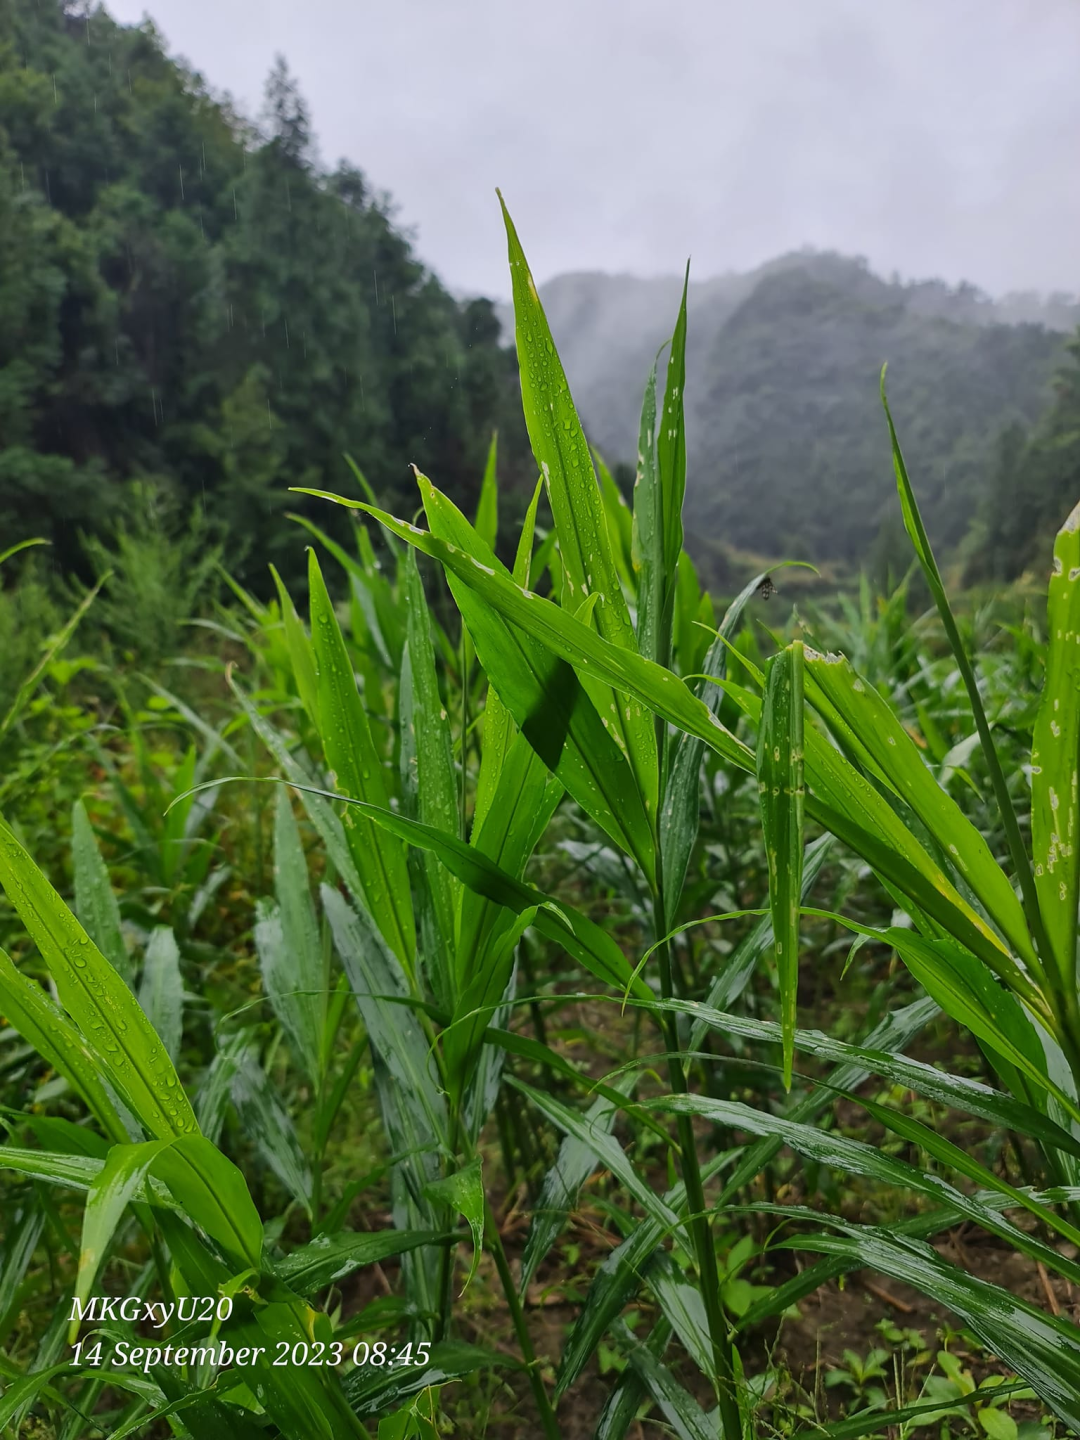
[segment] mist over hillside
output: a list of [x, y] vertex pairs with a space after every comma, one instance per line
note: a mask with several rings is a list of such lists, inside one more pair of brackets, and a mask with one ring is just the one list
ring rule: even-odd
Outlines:
[[[876, 540], [895, 503], [888, 443], [878, 395], [879, 368], [888, 361], [890, 402], [934, 540], [949, 547], [962, 540], [985, 492], [1000, 429], [1013, 421], [1031, 425], [1051, 399], [1053, 374], [1064, 358], [1066, 334], [1080, 324], [1080, 303], [1074, 297], [1021, 294], [994, 301], [971, 286], [880, 278], [862, 260], [804, 250], [777, 259], [753, 271], [689, 283], [686, 397], [688, 458], [687, 533], [699, 555], [731, 546], [756, 552], [855, 562]], [[641, 397], [650, 365], [672, 330], [681, 292], [681, 276], [653, 279], [582, 273], [562, 275], [540, 287], [545, 308], [586, 430], [609, 464], [635, 461]], [[504, 305], [498, 311], [506, 339], [512, 338], [512, 312]]]

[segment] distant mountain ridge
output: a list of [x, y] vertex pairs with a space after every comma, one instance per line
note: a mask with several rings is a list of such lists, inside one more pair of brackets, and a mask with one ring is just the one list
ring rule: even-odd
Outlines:
[[[751, 272], [689, 282], [687, 355], [687, 538], [699, 555], [729, 545], [762, 553], [854, 561], [872, 544], [895, 503], [889, 452], [877, 389], [881, 364], [889, 361], [889, 397], [934, 540], [952, 546], [964, 536], [985, 487], [998, 433], [1010, 420], [1031, 424], [1051, 399], [1053, 374], [1063, 358], [1066, 334], [1080, 325], [1080, 299], [1021, 294], [994, 301], [972, 286], [882, 279], [864, 261], [828, 252], [802, 251], [780, 257]], [[539, 290], [586, 432], [610, 464], [635, 461], [641, 397], [650, 366], [674, 325], [683, 280], [677, 276], [647, 279], [590, 272], [557, 276]], [[496, 307], [506, 340], [512, 340], [512, 310]]]

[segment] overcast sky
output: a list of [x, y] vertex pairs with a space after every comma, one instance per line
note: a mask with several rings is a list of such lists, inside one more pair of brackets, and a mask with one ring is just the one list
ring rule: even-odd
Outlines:
[[995, 295], [1013, 289], [1080, 291], [1080, 0], [725, 0], [329, 0], [109, 0], [107, 7], [118, 21], [139, 21], [148, 11], [170, 46], [254, 116], [276, 51], [284, 52], [308, 102], [324, 163], [347, 157], [399, 202], [399, 223], [416, 227], [418, 255], [453, 289], [502, 296], [508, 292], [505, 246], [494, 187], [500, 185], [539, 282], [563, 271], [597, 269], [648, 275], [678, 271], [689, 253], [696, 278], [748, 267], [804, 244], [862, 255], [881, 273], [971, 281]]

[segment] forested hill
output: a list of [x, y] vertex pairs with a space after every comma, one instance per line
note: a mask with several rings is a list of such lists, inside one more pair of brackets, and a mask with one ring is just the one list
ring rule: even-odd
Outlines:
[[[284, 514], [306, 508], [290, 484], [349, 490], [353, 484], [341, 452], [353, 454], [377, 489], [411, 511], [416, 494], [407, 463], [416, 462], [466, 505], [477, 492], [492, 428], [499, 425], [503, 477], [516, 460], [531, 487], [513, 353], [499, 346], [498, 325], [488, 301], [458, 304], [424, 268], [393, 224], [389, 201], [345, 162], [328, 174], [316, 163], [306, 108], [281, 61], [268, 80], [265, 112], [257, 127], [210, 94], [202, 79], [168, 57], [152, 26], [120, 27], [104, 11], [54, 0], [0, 0], [0, 550], [28, 535], [45, 535], [65, 569], [79, 562], [78, 533], [104, 530], [129, 513], [135, 487], [180, 523], [194, 504], [225, 535], [233, 570], [258, 584], [274, 559], [290, 568], [304, 559], [300, 533]], [[346, 513], [314, 501], [319, 524], [333, 530]]]
[[[522, 505], [536, 475], [524, 430], [513, 349], [489, 300], [456, 300], [422, 264], [394, 222], [390, 199], [347, 162], [328, 170], [317, 160], [306, 106], [281, 61], [268, 78], [263, 115], [247, 119], [166, 51], [153, 26], [119, 27], [103, 9], [71, 0], [0, 0], [0, 550], [31, 536], [51, 538], [60, 570], [87, 569], [84, 535], [107, 533], [143, 508], [178, 528], [204, 514], [241, 580], [265, 588], [270, 560], [292, 576], [303, 563], [302, 537], [287, 512], [305, 512], [330, 531], [345, 534], [346, 512], [288, 492], [291, 485], [345, 490], [353, 483], [341, 454], [353, 454], [387, 504], [411, 514], [416, 498], [408, 463], [417, 462], [466, 509], [475, 503], [491, 431], [498, 427], [501, 492]], [[969, 287], [886, 282], [855, 260], [807, 251], [754, 271], [691, 284], [688, 356], [688, 536], [715, 580], [730, 550], [854, 563], [881, 545], [894, 487], [876, 383], [882, 361], [890, 362], [890, 395], [934, 539], [986, 552], [972, 572], [999, 580], [1040, 559], [1065, 502], [1080, 494], [1080, 350], [1052, 393], [1075, 308], [1022, 295], [993, 306]], [[639, 406], [648, 368], [674, 322], [681, 282], [572, 274], [543, 287], [544, 302], [590, 437], [611, 462], [635, 461]]]
[[[749, 273], [690, 283], [686, 389], [688, 449], [687, 535], [702, 559], [719, 543], [764, 554], [857, 562], [878, 544], [881, 527], [895, 504], [889, 446], [878, 394], [879, 368], [888, 361], [890, 399], [932, 534], [944, 546], [957, 545], [988, 501], [1003, 426], [1036, 422], [1053, 397], [1052, 378], [1065, 357], [1066, 332], [1080, 322], [1080, 307], [1059, 296], [1045, 303], [1024, 294], [994, 304], [969, 285], [951, 289], [939, 282], [904, 284], [875, 277], [863, 262], [827, 253], [801, 252]], [[682, 280], [576, 274], [557, 277], [540, 290], [583, 422], [607, 460], [634, 462], [644, 380], [658, 348], [672, 331]]]

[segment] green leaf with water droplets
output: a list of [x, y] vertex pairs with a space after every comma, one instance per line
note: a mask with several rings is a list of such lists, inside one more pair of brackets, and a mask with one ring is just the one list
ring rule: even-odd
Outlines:
[[[1047, 1149], [1060, 1149], [1080, 1159], [1080, 1140], [1037, 1109], [980, 1081], [951, 1074], [901, 1054], [836, 1040], [816, 1030], [795, 1030], [795, 1049], [829, 1062], [841, 1063], [878, 1075], [897, 1085], [964, 1113], [975, 1115], [995, 1125], [1035, 1139]], [[691, 1049], [700, 1049], [700, 1036], [709, 1028], [761, 1044], [774, 1045], [781, 1041], [781, 1028], [774, 1023], [731, 1014], [699, 1001], [659, 1000], [638, 1003], [645, 1008], [684, 1014], [693, 1022]], [[855, 1089], [849, 1082], [836, 1081], [839, 1089]]]
[[1019, 955], [1027, 961], [1037, 961], [1021, 905], [1007, 877], [994, 858], [984, 838], [934, 776], [899, 718], [870, 681], [863, 679], [843, 656], [806, 652], [807, 698], [830, 721], [829, 706], [850, 728], [885, 780], [919, 817]]
[[[403, 658], [399, 700], [403, 756], [409, 759], [416, 799], [416, 811], [419, 821], [455, 835], [459, 833], [460, 817], [449, 718], [440, 693], [429, 619], [429, 609], [414, 551], [409, 547], [399, 563], [403, 570], [407, 619], [407, 642]], [[424, 856], [424, 867], [439, 938], [425, 959], [436, 998], [443, 1005], [450, 1005], [456, 920], [460, 902], [460, 882], [431, 856]]]
[[477, 1058], [484, 1041], [484, 1034], [503, 998], [512, 973], [517, 946], [525, 930], [535, 923], [537, 909], [530, 907], [517, 914], [492, 906], [492, 911], [503, 923], [493, 925], [468, 970], [464, 973], [451, 1024], [442, 1034], [448, 1090], [456, 1100], [464, 1095], [474, 1077]]
[[674, 604], [683, 538], [682, 513], [686, 473], [684, 416], [687, 268], [679, 312], [671, 340], [662, 410], [657, 419], [657, 356], [647, 381], [640, 419], [637, 469], [634, 494], [633, 555], [639, 574], [638, 597], [638, 639], [642, 653], [664, 665], [669, 665], [674, 615]]
[[[484, 718], [483, 745], [470, 845], [518, 880], [562, 796], [563, 787], [518, 729], [489, 678]], [[511, 914], [489, 897], [467, 888], [462, 896], [456, 946], [458, 987], [466, 986], [468, 976], [490, 970], [487, 950], [502, 920], [504, 927]], [[536, 512], [542, 485], [538, 483], [523, 525], [515, 560], [514, 579], [523, 584], [529, 573]]]
[[1080, 506], [1078, 502], [1057, 536], [1048, 596], [1048, 643], [1045, 684], [1033, 733], [1032, 756], [1032, 832], [1035, 882], [1042, 915], [1064, 990], [1074, 992], [1077, 982], [1077, 917], [1080, 900], [1080, 791], [1077, 774], [1080, 767]]
[[[515, 584], [499, 566], [486, 566], [461, 548], [372, 507], [323, 491], [303, 490], [321, 498], [369, 512], [396, 535], [441, 562], [450, 575], [462, 580], [485, 604], [474, 611], [478, 623], [489, 623], [485, 610], [508, 621], [513, 630], [533, 639], [571, 666], [602, 675], [607, 682], [623, 690], [669, 722], [701, 738], [737, 769], [754, 773], [754, 753], [731, 733], [678, 676], [635, 652], [610, 644], [583, 622], [546, 599]], [[548, 751], [553, 747], [540, 732], [536, 742]], [[620, 838], [619, 842], [633, 854], [633, 848]], [[567, 789], [578, 798], [568, 781]]]
[[[806, 779], [810, 788], [805, 801], [805, 811], [858, 853], [889, 883], [915, 904], [915, 913], [929, 916], [1012, 987], [1054, 1029], [1055, 1021], [1030, 977], [1018, 965], [1009, 948], [959, 892], [881, 792], [813, 725], [804, 729]], [[745, 688], [724, 680], [721, 687], [754, 722], [760, 721], [761, 698]]]
[[276, 1355], [291, 1355], [296, 1344], [310, 1346], [313, 1339], [329, 1340], [332, 1332], [327, 1320], [301, 1301], [276, 1301], [256, 1307], [248, 1320], [231, 1319], [228, 1340], [233, 1349], [248, 1348], [252, 1355], [251, 1363], [240, 1373], [265, 1413], [258, 1418], [284, 1440], [370, 1440], [369, 1434], [349, 1406], [339, 1374], [332, 1365], [273, 1365]]
[[316, 913], [311, 895], [306, 858], [287, 789], [281, 786], [276, 797], [274, 819], [274, 876], [276, 903], [259, 901], [254, 935], [265, 989], [287, 1037], [295, 1059], [315, 1086], [322, 1084], [322, 1049], [329, 980]]
[[[967, 691], [1021, 894], [1028, 926], [1044, 965], [1050, 966], [1052, 957], [1031, 862], [1021, 835], [1014, 806], [994, 743], [974, 670], [960, 635], [918, 506], [887, 400], [885, 387], [886, 369], [883, 365], [880, 380], [880, 393], [890, 437], [894, 470], [905, 528], [911, 540], [928, 586], [937, 606], [940, 617]], [[1067, 985], [1071, 993], [1075, 986], [1075, 975], [1070, 963]], [[1071, 921], [1076, 919], [1075, 904]]]
[[797, 640], [777, 654], [769, 663], [758, 737], [757, 761], [763, 831], [769, 875], [769, 894], [781, 1004], [784, 1085], [790, 1089], [791, 1081], [798, 987], [800, 902], [804, 836], [804, 804], [802, 644]]
[[[155, 1141], [147, 1143], [114, 1145], [107, 1155], [103, 1167], [90, 1186], [85, 1207], [77, 1275], [73, 1298], [83, 1306], [90, 1294], [109, 1245], [125, 1209], [140, 1187], [161, 1145], [168, 1142]], [[73, 1346], [79, 1334], [79, 1319], [72, 1317], [68, 1329], [68, 1344]]]
[[72, 856], [74, 876], [75, 911], [90, 936], [129, 986], [133, 989], [134, 967], [123, 937], [119, 906], [111, 886], [109, 876], [83, 802], [77, 799], [72, 810]]
[[[879, 792], [817, 731], [806, 729], [806, 771], [813, 793], [806, 795], [805, 811], [862, 855], [873, 867], [1011, 984], [1053, 1031], [1056, 1025], [1039, 995], [996, 934], [958, 892]], [[495, 612], [574, 666], [589, 667], [639, 699], [667, 721], [700, 738], [736, 768], [753, 771], [754, 754], [721, 723], [698, 696], [675, 675], [638, 654], [612, 645], [547, 599], [522, 589], [494, 566], [485, 566], [464, 550], [368, 506], [322, 492], [313, 492], [333, 501], [367, 510], [396, 534], [434, 558], [486, 603], [475, 612], [483, 619], [484, 608]], [[757, 721], [761, 700], [743, 688], [724, 681], [726, 691]]]
[[[87, 1300], [112, 1238], [128, 1202], [145, 1197], [142, 1190], [150, 1175], [164, 1184], [183, 1213], [223, 1247], [233, 1264], [259, 1269], [262, 1246], [262, 1225], [240, 1171], [201, 1135], [187, 1135], [141, 1143], [114, 1145], [90, 1183], [84, 1218], [75, 1299]], [[78, 1333], [77, 1319], [69, 1325], [69, 1343], [73, 1343]]]
[[656, 444], [660, 495], [665, 583], [669, 593], [674, 584], [676, 567], [682, 552], [683, 538], [682, 511], [686, 479], [686, 450], [684, 416], [685, 362], [689, 268], [688, 260], [684, 277], [684, 284], [675, 329], [671, 339], [662, 415]]
[[[603, 504], [590, 453], [524, 252], [500, 194], [508, 243], [523, 407], [533, 452], [543, 476], [558, 536], [564, 569], [562, 604], [573, 612], [593, 592], [602, 596], [594, 616], [600, 634], [614, 645], [637, 652], [637, 641], [613, 556]], [[629, 761], [650, 823], [655, 824], [658, 800], [658, 769], [654, 721], [636, 699], [591, 676], [584, 682], [599, 713], [610, 723], [615, 738]]]
[[633, 523], [632, 512], [621, 492], [609, 468], [598, 450], [594, 446], [593, 453], [614, 560], [619, 579], [631, 598], [636, 596], [636, 579], [632, 559], [633, 537]]
[[[483, 739], [473, 815], [473, 831], [479, 831], [493, 800], [506, 757], [517, 733], [513, 721], [489, 677], [487, 693], [483, 715]], [[516, 583], [523, 586], [528, 585], [537, 510], [542, 486], [541, 479], [536, 486], [524, 520], [518, 545], [513, 574]]]
[[714, 1440], [721, 1434], [715, 1417], [708, 1416], [693, 1397], [682, 1387], [671, 1372], [653, 1353], [649, 1346], [640, 1342], [622, 1319], [613, 1322], [612, 1333], [626, 1353], [629, 1365], [657, 1406], [677, 1440]]
[[156, 926], [151, 933], [145, 953], [138, 995], [140, 1004], [160, 1038], [173, 1062], [177, 1060], [181, 1044], [183, 1027], [184, 986], [180, 966], [179, 948], [172, 927]]
[[1053, 1094], [1073, 1120], [1080, 1121], [1080, 1105], [1052, 1079], [1043, 1042], [1029, 1015], [1014, 993], [998, 984], [993, 975], [969, 951], [949, 937], [928, 938], [901, 927], [892, 927], [879, 933], [891, 944], [914, 977], [952, 1019], [968, 1028], [981, 1041], [1042, 1092]]
[[[632, 968], [613, 937], [575, 908], [514, 878], [474, 848], [454, 837], [399, 815], [332, 792], [315, 791], [328, 798], [345, 800], [352, 807], [359, 808], [385, 829], [410, 844], [433, 851], [464, 884], [517, 914], [536, 906], [535, 928], [565, 949], [603, 982], [621, 990], [631, 983]], [[639, 977], [633, 981], [634, 992], [647, 996], [652, 993]]]
[[[655, 845], [651, 827], [628, 761], [573, 669], [476, 599], [458, 574], [450, 573], [447, 580], [489, 678], [525, 738], [542, 761], [601, 828], [640, 864], [650, 882], [655, 872]], [[506, 570], [453, 503], [418, 472], [417, 476], [431, 533], [469, 555], [469, 571], [514, 583]], [[414, 538], [423, 532], [406, 531], [402, 537], [424, 549]]]
[[310, 1167], [301, 1147], [294, 1123], [270, 1077], [261, 1066], [253, 1050], [249, 1049], [239, 1060], [231, 1079], [231, 1095], [245, 1136], [253, 1140], [269, 1166], [285, 1188], [310, 1215], [312, 1211], [312, 1179]]
[[[104, 1166], [104, 1159], [89, 1155], [49, 1151], [37, 1148], [31, 1149], [5, 1144], [0, 1146], [0, 1170], [6, 1169], [46, 1183], [78, 1190], [87, 1191]], [[144, 1192], [139, 1199], [151, 1198]], [[155, 1202], [161, 1197], [154, 1195]]]
[[85, 1103], [111, 1140], [122, 1142], [128, 1138], [113, 1101], [102, 1081], [94, 1055], [81, 1034], [41, 987], [20, 972], [5, 952], [0, 948], [0, 1012], [14, 1028], [58, 1074], [63, 1075]]
[[468, 1164], [452, 1174], [428, 1184], [424, 1193], [438, 1204], [444, 1204], [461, 1214], [469, 1225], [473, 1241], [473, 1251], [469, 1272], [461, 1291], [462, 1295], [474, 1277], [479, 1264], [484, 1238], [485, 1198], [481, 1159], [478, 1155]]
[[[671, 738], [661, 811], [659, 833], [664, 892], [669, 913], [673, 915], [684, 886], [688, 865], [699, 828], [701, 770], [705, 743], [699, 736], [683, 730]], [[718, 716], [724, 691], [704, 680], [704, 676], [725, 677], [729, 651], [726, 642], [732, 639], [741, 622], [745, 606], [766, 577], [764, 572], [753, 578], [731, 602], [711, 644], [705, 631], [699, 631], [709, 648], [702, 663], [703, 676], [689, 677], [694, 679], [695, 691], [714, 715]]]
[[150, 1134], [162, 1139], [198, 1131], [195, 1115], [166, 1049], [131, 991], [88, 935], [6, 824], [0, 818], [0, 883], [40, 952], [56, 984], [60, 1002], [79, 1027], [113, 1087]]
[[496, 549], [498, 526], [497, 447], [498, 431], [492, 434], [482, 480], [475, 524], [478, 533], [490, 549]]
[[[555, 1162], [547, 1172], [538, 1198], [533, 1207], [532, 1218], [521, 1265], [519, 1292], [524, 1295], [536, 1272], [565, 1226], [582, 1187], [597, 1168], [597, 1158], [592, 1148], [571, 1134], [563, 1138]], [[590, 1129], [610, 1133], [619, 1115], [615, 1100], [601, 1094], [585, 1113]], [[615, 1077], [611, 1087], [627, 1097], [638, 1078], [632, 1071]]]
[[645, 387], [639, 429], [637, 467], [635, 479], [631, 554], [637, 580], [637, 636], [640, 652], [651, 659], [659, 660], [660, 621], [663, 609], [664, 577], [664, 543], [656, 442], [656, 413], [657, 361], [654, 361]]
[[973, 1196], [948, 1183], [941, 1175], [882, 1151], [879, 1146], [766, 1112], [741, 1102], [720, 1100], [697, 1094], [674, 1094], [651, 1101], [651, 1108], [662, 1114], [679, 1114], [700, 1117], [722, 1127], [759, 1136], [776, 1136], [796, 1153], [829, 1168], [875, 1180], [898, 1192], [909, 1190], [938, 1203], [947, 1203], [963, 1216], [1004, 1240], [1014, 1249], [1033, 1258], [1051, 1270], [1080, 1282], [1080, 1267], [1039, 1238], [1016, 1225], [977, 1196]]
[[848, 1258], [871, 1270], [911, 1286], [952, 1311], [1004, 1363], [1031, 1386], [1073, 1432], [1080, 1430], [1080, 1328], [1063, 1317], [1052, 1316], [997, 1286], [973, 1276], [944, 1260], [931, 1246], [917, 1239], [832, 1220], [828, 1222], [843, 1234], [802, 1235], [778, 1242], [783, 1247]]
[[505, 1353], [476, 1347], [461, 1341], [438, 1341], [431, 1347], [428, 1362], [394, 1367], [362, 1366], [351, 1371], [344, 1383], [349, 1401], [358, 1414], [366, 1418], [385, 1416], [390, 1408], [412, 1394], [432, 1386], [440, 1386], [478, 1371], [494, 1371], [500, 1368], [519, 1368], [520, 1363]]
[[[314, 551], [308, 553], [312, 643], [316, 663], [320, 732], [328, 764], [342, 793], [384, 809], [388, 804], [381, 757], [376, 749], [342, 634]], [[346, 837], [355, 867], [363, 886], [365, 903], [385, 939], [411, 977], [414, 973], [416, 940], [406, 853], [399, 840], [380, 831], [352, 806], [344, 817]]]
[[271, 565], [270, 569], [278, 593], [286, 644], [298, 693], [312, 725], [318, 725], [317, 679], [310, 640], [305, 632], [292, 600], [275, 567]]
[[343, 1231], [333, 1234], [321, 1234], [308, 1243], [294, 1250], [283, 1260], [275, 1262], [274, 1271], [296, 1293], [303, 1296], [311, 1295], [329, 1285], [337, 1283], [358, 1268], [428, 1245], [440, 1243], [446, 1237], [437, 1232], [389, 1229], [372, 1232]]

